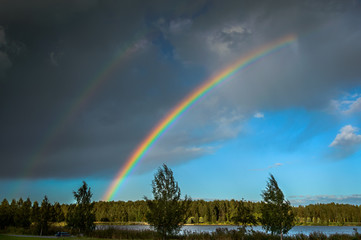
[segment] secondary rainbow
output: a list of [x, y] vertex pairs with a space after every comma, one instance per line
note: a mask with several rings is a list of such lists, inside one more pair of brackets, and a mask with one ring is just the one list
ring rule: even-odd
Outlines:
[[186, 110], [190, 107], [198, 100], [213, 88], [220, 84], [232, 75], [264, 57], [290, 44], [296, 40], [296, 35], [288, 35], [280, 39], [265, 45], [253, 51], [242, 57], [207, 80], [188, 95], [180, 102], [160, 121], [158, 123], [135, 149], [127, 160], [125, 164], [120, 170], [114, 179], [103, 197], [103, 200], [110, 201], [119, 188], [131, 171], [156, 141], [175, 120]]
[[56, 119], [57, 119], [44, 135], [42, 141], [38, 145], [29, 159], [27, 164], [24, 168], [22, 174], [23, 176], [27, 176], [31, 173], [33, 169], [46, 160], [45, 158], [46, 154], [50, 151], [55, 142], [55, 141], [68, 125], [70, 125], [81, 111], [106, 82], [110, 77], [122, 64], [131, 54], [135, 52], [144, 44], [145, 38], [143, 37], [124, 45], [124, 47], [119, 49], [114, 55], [101, 69], [95, 76], [88, 81], [84, 88], [77, 97], [73, 99], [68, 107], [64, 109], [65, 111], [61, 112]]

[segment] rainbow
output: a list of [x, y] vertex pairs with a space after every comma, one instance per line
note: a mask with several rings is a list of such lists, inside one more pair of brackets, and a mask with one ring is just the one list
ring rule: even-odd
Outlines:
[[42, 140], [35, 149], [23, 171], [22, 176], [28, 176], [33, 169], [44, 160], [47, 153], [50, 150], [56, 139], [64, 130], [67, 126], [73, 122], [76, 117], [98, 91], [99, 91], [106, 81], [130, 55], [136, 51], [144, 44], [145, 38], [139, 38], [135, 41], [129, 42], [117, 51], [114, 55], [95, 76], [88, 81], [86, 86], [81, 92], [61, 114], [59, 114], [58, 120], [54, 123], [52, 127], [47, 131]]
[[212, 89], [234, 74], [262, 58], [290, 44], [296, 40], [296, 35], [287, 35], [287, 36], [263, 46], [249, 53], [232, 64], [205, 81], [204, 83], [199, 86], [174, 107], [150, 132], [137, 147], [132, 153], [118, 173], [107, 190], [103, 197], [104, 200], [109, 201], [111, 200], [125, 179], [140, 160], [171, 124], [185, 111], [190, 107], [198, 100]]

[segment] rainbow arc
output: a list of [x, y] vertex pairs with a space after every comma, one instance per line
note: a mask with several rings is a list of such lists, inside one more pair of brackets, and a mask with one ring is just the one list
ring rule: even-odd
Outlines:
[[180, 118], [180, 115], [195, 103], [203, 96], [218, 85], [222, 83], [232, 75], [263, 58], [287, 46], [296, 40], [296, 35], [288, 35], [278, 40], [265, 45], [247, 54], [205, 81], [188, 95], [180, 102], [162, 119], [158, 123], [134, 150], [116, 176], [103, 197], [104, 200], [108, 201], [112, 199], [119, 188], [126, 178], [142, 158], [147, 152], [176, 119]]

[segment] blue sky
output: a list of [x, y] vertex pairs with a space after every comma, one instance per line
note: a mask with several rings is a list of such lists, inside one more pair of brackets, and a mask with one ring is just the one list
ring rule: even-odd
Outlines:
[[[244, 199], [258, 202], [270, 173], [274, 175], [285, 194], [293, 205], [332, 202], [361, 204], [360, 180], [361, 112], [361, 32], [358, 27], [361, 22], [361, 5], [359, 1], [275, 1], [271, 4], [267, 1], [174, 1], [134, 1], [130, 3], [106, 1], [75, 1], [69, 5], [61, 1], [50, 3], [40, 0], [32, 4], [22, 0], [20, 5], [8, 1], [0, 11], [0, 147], [0, 198], [29, 198], [40, 201], [46, 194], [52, 202], [73, 202], [72, 193], [85, 179], [94, 191], [94, 200], [100, 200], [118, 171], [125, 163], [129, 155], [156, 124], [179, 102], [196, 87], [249, 52], [290, 34], [298, 37], [293, 43], [238, 72], [205, 95], [181, 116], [162, 136], [138, 164], [115, 195], [114, 200], [138, 200], [151, 195], [151, 182], [158, 167], [165, 163], [171, 167], [183, 193], [195, 199]], [[97, 85], [93, 95], [83, 95], [84, 91], [99, 73], [105, 69], [118, 50], [132, 48], [120, 60], [112, 72]], [[61, 122], [63, 127], [58, 131], [52, 131], [81, 95], [87, 103], [72, 114], [71, 121]]]

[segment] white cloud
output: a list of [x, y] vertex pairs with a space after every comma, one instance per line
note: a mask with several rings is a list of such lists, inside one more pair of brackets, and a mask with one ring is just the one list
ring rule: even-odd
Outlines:
[[361, 143], [361, 135], [356, 134], [359, 130], [358, 128], [354, 127], [351, 125], [347, 125], [343, 127], [336, 136], [336, 137], [333, 141], [329, 146], [331, 147], [340, 146], [347, 146], [345, 147], [356, 145]]
[[276, 163], [272, 165], [267, 167], [268, 168], [253, 169], [250, 170], [254, 171], [263, 171], [273, 168], [279, 167], [285, 164], [281, 163]]
[[258, 112], [254, 114], [254, 118], [264, 118], [264, 114], [260, 112]]
[[347, 101], [348, 105], [348, 109], [344, 111], [344, 113], [349, 114], [357, 112], [360, 112], [361, 110], [361, 97], [360, 97], [355, 100], [351, 101]]
[[361, 112], [361, 94], [357, 93], [353, 94], [347, 93], [339, 100], [331, 100], [330, 105], [330, 110], [336, 112], [336, 113], [340, 113], [348, 115], [349, 114], [353, 114], [359, 112]]

